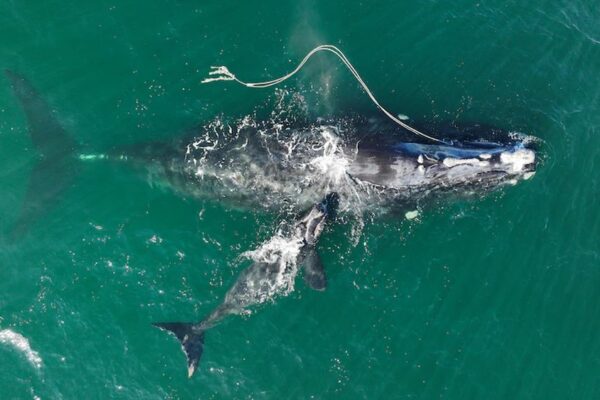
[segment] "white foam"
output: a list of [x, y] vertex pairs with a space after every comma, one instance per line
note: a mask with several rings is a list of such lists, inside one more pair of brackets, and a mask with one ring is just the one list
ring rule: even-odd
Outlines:
[[163, 241], [163, 239], [155, 234], [156, 235], [151, 236], [147, 241], [147, 243], [158, 244], [162, 243]]
[[533, 143], [539, 143], [544, 142], [539, 138], [522, 133], [518, 132], [510, 132], [509, 134], [509, 138], [510, 138], [521, 143], [525, 146], [526, 146]]
[[105, 154], [80, 154], [79, 157], [79, 159], [84, 161], [97, 160], [101, 160], [106, 159], [109, 157]]
[[349, 160], [342, 154], [340, 147], [340, 139], [329, 129], [321, 129], [321, 134], [325, 142], [323, 146], [323, 152], [321, 156], [316, 157], [310, 161], [311, 165], [317, 169], [322, 174], [326, 176], [335, 184], [339, 184], [346, 176], [346, 172], [349, 165]]
[[9, 345], [18, 351], [22, 353], [33, 366], [38, 369], [42, 367], [42, 360], [38, 353], [31, 348], [28, 339], [20, 334], [13, 331], [9, 329], [5, 329], [0, 331], [0, 343]]
[[244, 252], [241, 256], [249, 258], [257, 262], [261, 262], [278, 265], [278, 275], [269, 290], [265, 292], [264, 297], [261, 302], [271, 300], [277, 295], [287, 295], [294, 290], [294, 283], [298, 270], [296, 262], [303, 244], [302, 238], [291, 237], [292, 238], [275, 235], [271, 239], [264, 243], [256, 250]]

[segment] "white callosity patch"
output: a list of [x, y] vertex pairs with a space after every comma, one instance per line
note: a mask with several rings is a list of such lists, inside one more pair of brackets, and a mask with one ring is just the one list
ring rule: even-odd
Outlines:
[[518, 174], [523, 172], [525, 166], [529, 165], [535, 162], [535, 154], [532, 150], [523, 148], [518, 148], [510, 151], [505, 151], [500, 154], [499, 162], [491, 161], [492, 156], [489, 154], [483, 153], [478, 156], [478, 158], [455, 158], [447, 157], [442, 162], [445, 167], [451, 168], [462, 165], [466, 165], [481, 168], [483, 172], [487, 166], [497, 169], [501, 169], [511, 174]]
[[522, 171], [525, 166], [531, 164], [535, 161], [535, 154], [532, 150], [528, 149], [520, 149], [513, 152], [505, 152], [501, 153], [500, 157], [500, 161], [505, 165], [510, 167], [511, 172], [517, 173]]
[[446, 158], [443, 160], [443, 164], [448, 167], [454, 167], [454, 166], [466, 164], [475, 166], [484, 167], [489, 165], [489, 162], [485, 161], [481, 161], [477, 158], [463, 159], [450, 158]]
[[18, 351], [21, 352], [34, 367], [39, 369], [42, 365], [42, 360], [38, 353], [32, 349], [27, 338], [18, 333], [13, 331], [9, 329], [0, 330], [0, 343], [5, 344], [11, 346]]

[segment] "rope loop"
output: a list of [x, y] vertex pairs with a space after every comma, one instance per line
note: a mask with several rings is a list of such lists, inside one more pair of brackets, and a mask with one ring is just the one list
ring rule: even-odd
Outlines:
[[312, 56], [318, 52], [323, 51], [331, 52], [339, 58], [352, 74], [375, 105], [381, 111], [394, 122], [405, 129], [413, 133], [438, 143], [446, 144], [445, 142], [422, 132], [410, 126], [399, 119], [382, 106], [374, 96], [355, 68], [340, 49], [333, 45], [320, 45], [309, 52], [302, 60], [294, 70], [283, 76], [269, 81], [261, 82], [244, 82], [239, 79], [225, 66], [212, 66], [209, 73], [209, 77], [201, 81], [201, 83], [209, 83], [217, 81], [234, 81], [244, 86], [251, 88], [265, 88], [276, 85], [290, 78], [298, 72]]

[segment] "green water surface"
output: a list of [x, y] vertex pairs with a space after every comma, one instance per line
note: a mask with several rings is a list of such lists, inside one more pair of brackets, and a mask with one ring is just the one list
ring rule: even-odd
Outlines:
[[[415, 222], [394, 217], [366, 222], [358, 243], [351, 242], [352, 228], [338, 223], [323, 237], [321, 250], [330, 284], [325, 292], [313, 292], [299, 281], [295, 291], [245, 318], [232, 318], [208, 333], [199, 372], [188, 380], [183, 356], [175, 339], [149, 326], [153, 320], [196, 320], [214, 308], [245, 264], [238, 254], [254, 248], [274, 232], [276, 216], [265, 212], [231, 209], [217, 202], [188, 199], [151, 185], [131, 168], [99, 162], [83, 164], [73, 185], [21, 241], [0, 240], [0, 329], [21, 333], [43, 361], [39, 369], [10, 344], [0, 343], [0, 399], [599, 399], [600, 389], [600, 9], [595, 1], [286, 1], [5, 1], [0, 2], [0, 68], [10, 68], [28, 77], [51, 104], [64, 127], [86, 152], [153, 139], [169, 139], [217, 115], [244, 116], [273, 99], [274, 90], [252, 90], [230, 84], [200, 85], [210, 65], [227, 65], [244, 80], [268, 80], [285, 73], [314, 46], [328, 42], [341, 47], [385, 106], [424, 122], [482, 123], [543, 138], [544, 161], [533, 179], [482, 199], [450, 202], [424, 211]], [[37, 155], [29, 137], [25, 118], [4, 77], [0, 81], [0, 232], [7, 232], [17, 217]], [[286, 87], [305, 94], [311, 115], [375, 114], [374, 106], [332, 55], [321, 54]]]

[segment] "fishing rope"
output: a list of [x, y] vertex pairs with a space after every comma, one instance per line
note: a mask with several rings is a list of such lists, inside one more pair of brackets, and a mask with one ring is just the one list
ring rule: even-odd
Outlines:
[[374, 96], [357, 71], [340, 49], [332, 45], [320, 45], [309, 52], [293, 71], [283, 76], [273, 80], [262, 82], [244, 82], [239, 79], [225, 66], [211, 66], [209, 77], [201, 81], [201, 83], [208, 83], [216, 81], [234, 81], [244, 86], [251, 88], [266, 88], [280, 83], [295, 75], [314, 54], [321, 51], [327, 51], [332, 53], [338, 57], [349, 70], [376, 106], [380, 110], [389, 118], [394, 122], [405, 129], [415, 134], [426, 138], [432, 141], [440, 143], [445, 143], [445, 142], [424, 133], [406, 124], [392, 114], [382, 106]]

